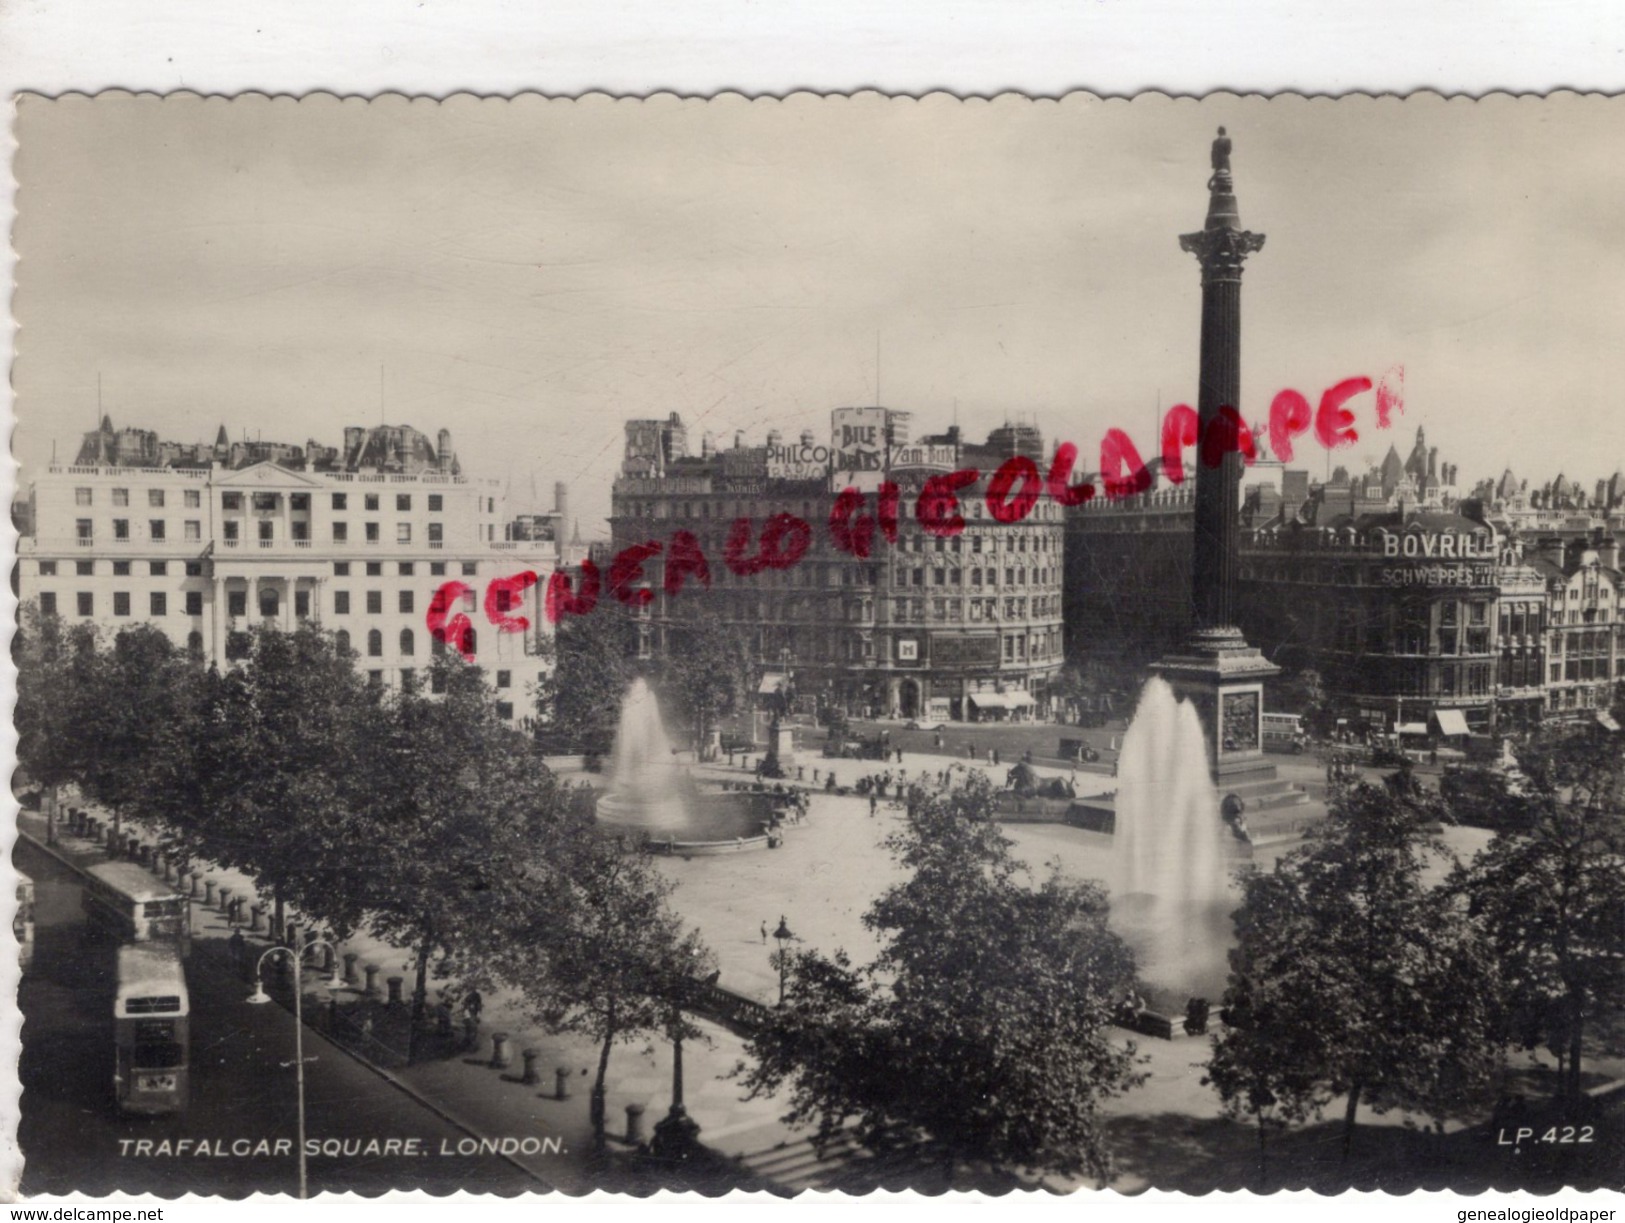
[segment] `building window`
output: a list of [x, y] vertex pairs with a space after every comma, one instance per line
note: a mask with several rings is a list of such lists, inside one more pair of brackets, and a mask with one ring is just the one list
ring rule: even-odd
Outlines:
[[410, 590], [403, 590], [398, 592], [398, 611], [403, 614], [412, 614], [414, 610], [414, 592]]
[[366, 576], [381, 576], [382, 568], [381, 562], [368, 562], [366, 565]]
[[91, 506], [93, 503], [92, 489], [87, 487], [79, 487], [75, 489], [75, 504], [79, 506]]
[[185, 595], [185, 613], [189, 616], [199, 616], [203, 614], [203, 602], [202, 591], [187, 591]]
[[86, 560], [75, 561], [75, 571], [78, 576], [92, 576], [94, 573], [94, 562]]
[[149, 532], [150, 538], [154, 541], [164, 541], [166, 537], [166, 524], [165, 520], [149, 520]]
[[113, 615], [122, 617], [129, 616], [131, 612], [131, 602], [129, 592], [113, 592]]
[[223, 492], [222, 497], [222, 509], [226, 511], [240, 511], [242, 507], [242, 494], [238, 492]]
[[366, 592], [366, 610], [369, 615], [382, 614], [382, 592], [374, 590]]
[[431, 576], [445, 576], [446, 568], [445, 562], [431, 562], [430, 569]]
[[263, 542], [270, 542], [273, 538], [274, 524], [272, 520], [267, 519], [258, 522], [258, 539]]
[[350, 611], [350, 595], [348, 591], [339, 590], [334, 592], [334, 615], [347, 615]]
[[40, 561], [38, 564], [38, 572], [39, 576], [56, 576], [57, 572], [57, 561]]
[[228, 617], [242, 617], [247, 615], [247, 592], [243, 590], [232, 590], [227, 592], [228, 604]]
[[350, 562], [334, 562], [333, 569], [335, 576], [348, 576], [350, 573]]
[[199, 490], [183, 490], [183, 504], [184, 508], [201, 508], [201, 494]]
[[514, 713], [514, 708], [512, 702], [504, 701], [498, 701], [496, 705], [497, 716], [504, 720], [512, 720]]
[[368, 511], [375, 511], [379, 509], [379, 496], [376, 494], [364, 494], [364, 509]]
[[76, 599], [77, 615], [87, 617], [94, 615], [94, 602], [92, 592], [77, 592]]
[[223, 533], [224, 540], [230, 543], [235, 543], [239, 538], [239, 523], [234, 520], [228, 520], [222, 523]]
[[129, 576], [131, 572], [130, 561], [113, 561], [113, 576]]
[[57, 601], [55, 592], [40, 592], [39, 597], [39, 610], [42, 615], [53, 616], [57, 613]]
[[427, 525], [428, 537], [428, 541], [433, 544], [443, 543], [443, 524], [438, 522], [432, 522]]
[[309, 537], [309, 526], [308, 522], [300, 520], [290, 522], [291, 537], [296, 541], [308, 541]]
[[428, 494], [428, 511], [432, 513], [442, 512], [443, 504], [443, 498], [441, 494]]
[[431, 691], [436, 694], [444, 694], [446, 690], [446, 682], [444, 672], [438, 669], [431, 672]]
[[275, 617], [279, 614], [280, 606], [280, 599], [279, 592], [273, 588], [265, 588], [259, 592], [259, 612], [262, 617], [269, 618]]
[[348, 655], [351, 651], [351, 642], [350, 635], [347, 630], [341, 629], [335, 633], [335, 646], [337, 651], [341, 656]]
[[464, 561], [461, 565], [462, 576], [475, 576], [477, 573], [477, 563], [474, 562]]
[[396, 499], [396, 508], [398, 512], [409, 512], [412, 507], [412, 499], [410, 494], [397, 494]]
[[310, 495], [307, 493], [294, 493], [290, 495], [290, 509], [294, 511], [308, 511], [310, 508]]
[[112, 490], [112, 505], [120, 507], [127, 507], [129, 504], [129, 490], [126, 488], [116, 488]]
[[201, 520], [186, 520], [183, 524], [183, 535], [185, 540], [194, 542], [201, 541]]
[[152, 508], [163, 508], [165, 505], [165, 490], [154, 488], [148, 490], [148, 505]]
[[229, 632], [226, 639], [226, 655], [228, 660], [239, 660], [247, 658], [250, 653], [252, 639], [251, 635], [245, 632]]
[[375, 522], [369, 522], [365, 524], [365, 540], [369, 543], [378, 543], [380, 539], [379, 524]]
[[88, 541], [93, 538], [92, 531], [92, 520], [88, 519], [76, 519], [76, 536], [79, 541]]
[[410, 543], [412, 538], [412, 534], [411, 523], [397, 523], [397, 543], [402, 544]]
[[403, 657], [412, 657], [415, 651], [415, 638], [412, 628], [401, 629], [399, 636], [399, 654]]
[[367, 671], [369, 687], [376, 689], [383, 687], [383, 671], [380, 669], [371, 669]]
[[310, 618], [310, 595], [308, 591], [301, 590], [295, 592], [295, 616], [302, 619]]
[[157, 617], [167, 615], [167, 597], [165, 592], [150, 592], [150, 615]]
[[469, 613], [474, 613], [477, 609], [477, 595], [475, 591], [471, 590], [465, 590], [462, 595], [462, 611]]
[[188, 634], [187, 649], [189, 657], [194, 661], [203, 661], [203, 636], [201, 632], [193, 631]]
[[496, 687], [499, 689], [508, 689], [511, 685], [511, 672], [507, 670], [498, 670], [496, 673]]
[[414, 668], [407, 667], [400, 670], [401, 688], [403, 692], [415, 692], [417, 688], [417, 676]]
[[185, 575], [189, 577], [201, 577], [204, 569], [201, 561], [193, 560], [185, 561]]
[[381, 657], [383, 652], [383, 638], [380, 630], [375, 629], [368, 631], [367, 646], [367, 653], [369, 657]]
[[113, 535], [115, 540], [126, 541], [130, 538], [129, 529], [129, 519], [115, 519], [112, 524], [113, 528]]
[[413, 576], [415, 572], [415, 567], [414, 562], [400, 562], [398, 565], [398, 573], [402, 576]]
[[334, 511], [343, 511], [347, 510], [347, 494], [343, 493], [333, 493], [331, 496], [331, 506]]
[[149, 573], [153, 576], [167, 576], [167, 561], [151, 561], [149, 564]]
[[253, 506], [256, 511], [269, 512], [278, 509], [278, 494], [270, 492], [258, 492], [253, 494]]

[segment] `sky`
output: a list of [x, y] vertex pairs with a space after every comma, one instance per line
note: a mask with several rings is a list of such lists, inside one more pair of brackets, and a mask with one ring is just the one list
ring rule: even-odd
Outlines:
[[[1150, 455], [1157, 407], [1196, 399], [1200, 274], [1177, 237], [1202, 225], [1213, 130], [1228, 127], [1242, 220], [1268, 242], [1248, 263], [1243, 288], [1242, 411], [1259, 420], [1277, 391], [1294, 386], [1311, 399], [1341, 379], [1405, 367], [1405, 411], [1389, 434], [1374, 429], [1370, 395], [1353, 403], [1361, 439], [1333, 461], [1360, 468], [1412, 443], [1418, 424], [1468, 484], [1509, 467], [1536, 486], [1560, 472], [1587, 485], [1625, 463], [1625, 423], [1610, 399], [1625, 379], [1625, 102], [1594, 97], [1451, 99], [1241, 97], [1029, 100], [794, 96], [784, 99], [340, 99], [108, 95], [22, 99], [17, 116], [16, 456], [24, 469], [73, 454], [100, 414], [182, 441], [248, 436], [336, 445], [347, 423], [450, 428], [465, 472], [508, 479], [520, 500], [565, 481], [584, 535], [602, 534], [626, 418], [681, 413], [693, 436], [827, 431], [830, 408], [878, 402], [914, 412], [917, 434], [957, 422], [974, 437], [1007, 420], [1030, 421], [1091, 457], [1106, 427], [1124, 427]], [[1325, 473], [1318, 447], [1302, 465]]]

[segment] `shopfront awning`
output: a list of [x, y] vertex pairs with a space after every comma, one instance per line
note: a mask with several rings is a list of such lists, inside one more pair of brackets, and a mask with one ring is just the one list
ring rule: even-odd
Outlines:
[[1596, 721], [1607, 730], [1615, 732], [1620, 731], [1621, 727], [1617, 720], [1607, 710], [1599, 710], [1596, 714]]
[[767, 673], [762, 676], [758, 689], [758, 695], [776, 695], [784, 689], [786, 682], [786, 675], [779, 673]]
[[1441, 734], [1447, 737], [1468, 736], [1470, 731], [1462, 710], [1442, 709], [1433, 713], [1433, 720], [1438, 727]]
[[1034, 698], [1025, 690], [1002, 693], [971, 693], [969, 699], [981, 709], [1014, 709], [1027, 707], [1035, 704]]

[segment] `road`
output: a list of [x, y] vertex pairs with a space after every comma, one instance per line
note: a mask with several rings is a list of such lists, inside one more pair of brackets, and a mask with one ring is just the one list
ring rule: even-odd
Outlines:
[[[86, 944], [75, 876], [68, 868], [26, 841], [17, 842], [16, 864], [37, 881], [36, 953], [18, 993], [24, 1020], [20, 1074], [23, 1090], [18, 1140], [26, 1161], [22, 1183], [24, 1194], [128, 1192], [170, 1197], [191, 1192], [239, 1197], [254, 1192], [296, 1192], [298, 1167], [292, 1151], [297, 1119], [292, 1016], [277, 1005], [247, 1005], [248, 989], [200, 953], [187, 966], [193, 1011], [191, 1104], [183, 1115], [153, 1118], [122, 1117], [113, 1106], [112, 954], [105, 944]], [[352, 1140], [353, 1155], [313, 1156], [308, 1160], [309, 1191], [350, 1191], [371, 1195], [391, 1189], [517, 1193], [544, 1187], [501, 1156], [455, 1154], [466, 1134], [305, 1028], [306, 1078], [307, 1135], [313, 1140]], [[286, 1155], [219, 1156], [138, 1154], [183, 1139], [214, 1142], [249, 1139], [245, 1149], [287, 1138]], [[421, 1155], [367, 1155], [364, 1143], [372, 1139], [418, 1138]]]

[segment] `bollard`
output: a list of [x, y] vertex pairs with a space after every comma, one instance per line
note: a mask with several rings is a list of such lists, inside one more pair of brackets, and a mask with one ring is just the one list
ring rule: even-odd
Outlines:
[[555, 1074], [556, 1088], [555, 1099], [562, 1101], [569, 1099], [568, 1085], [571, 1071], [566, 1067], [556, 1067]]
[[628, 1144], [637, 1144], [642, 1142], [644, 1136], [643, 1123], [646, 1105], [634, 1102], [626, 1105], [626, 1140]]
[[353, 986], [356, 982], [355, 966], [359, 957], [356, 953], [348, 952], [343, 954], [343, 979], [346, 984]]
[[511, 1063], [510, 1036], [505, 1032], [493, 1033], [493, 1048], [491, 1057], [488, 1064], [491, 1068], [500, 1069], [508, 1067]]
[[524, 1049], [522, 1053], [524, 1068], [521, 1083], [528, 1086], [539, 1085], [540, 1079], [536, 1064], [540, 1056], [540, 1051], [535, 1049]]
[[392, 976], [387, 978], [388, 1004], [393, 1007], [400, 1006], [402, 1002], [402, 991], [403, 979], [399, 976]]
[[232, 893], [232, 889], [223, 887], [219, 890], [218, 897], [218, 906], [221, 912], [229, 913]]
[[194, 872], [190, 878], [190, 887], [189, 894], [192, 899], [198, 899], [202, 893], [202, 886], [203, 882], [201, 876]]
[[364, 966], [365, 981], [364, 992], [365, 996], [371, 999], [376, 999], [378, 995], [377, 980], [380, 969], [378, 965], [370, 964]]
[[326, 976], [331, 977], [333, 972], [335, 960], [335, 952], [332, 942], [325, 942], [322, 946], [321, 970]]
[[216, 885], [214, 881], [210, 880], [204, 880], [204, 905], [211, 908], [214, 907], [215, 901]]
[[263, 906], [257, 903], [252, 905], [250, 910], [251, 918], [251, 931], [256, 934], [264, 932], [266, 927], [266, 912]]

